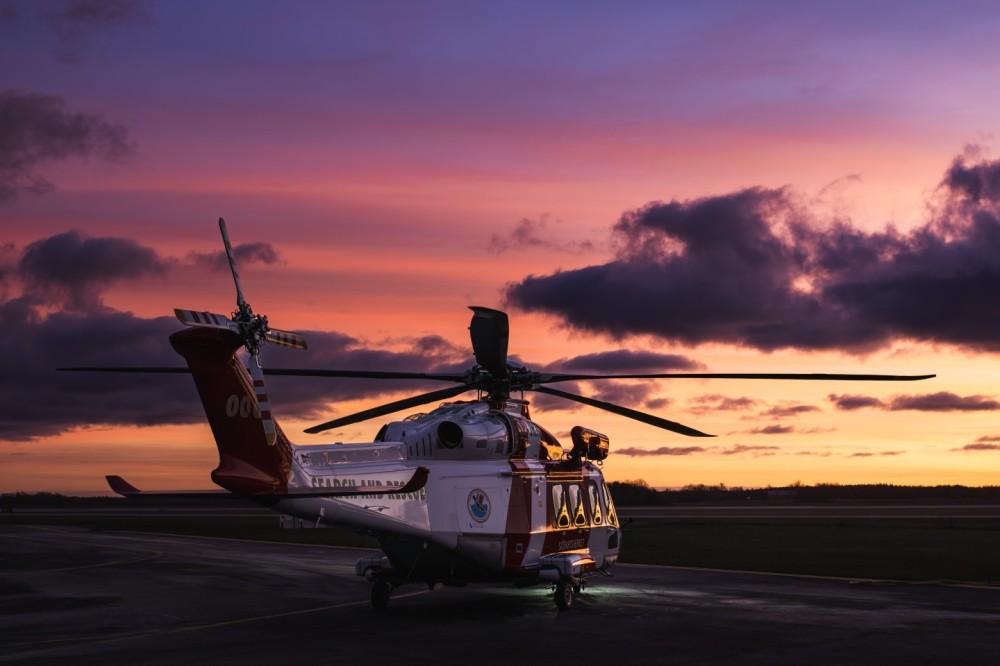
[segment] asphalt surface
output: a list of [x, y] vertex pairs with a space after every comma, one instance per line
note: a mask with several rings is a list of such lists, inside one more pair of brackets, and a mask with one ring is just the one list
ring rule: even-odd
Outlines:
[[158, 535], [92, 532], [76, 528], [0, 525], [0, 663], [149, 664], [284, 664], [369, 663], [438, 664], [464, 663], [663, 664], [997, 663], [1000, 656], [1000, 589], [935, 585], [883, 585], [842, 580], [625, 565], [615, 568], [615, 578], [595, 578], [570, 611], [558, 612], [548, 588], [471, 587], [430, 592], [417, 586], [400, 588], [385, 612], [369, 607], [369, 585], [354, 575], [353, 563], [373, 551]]

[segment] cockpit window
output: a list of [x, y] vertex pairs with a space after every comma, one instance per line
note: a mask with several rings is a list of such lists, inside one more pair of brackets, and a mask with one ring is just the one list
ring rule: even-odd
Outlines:
[[602, 525], [604, 521], [604, 511], [598, 496], [598, 491], [597, 484], [593, 482], [587, 482], [587, 489], [588, 497], [592, 512], [592, 521], [594, 525]]
[[602, 483], [602, 496], [604, 500], [604, 504], [607, 508], [607, 523], [616, 527], [618, 526], [618, 522], [611, 495], [607, 485]]

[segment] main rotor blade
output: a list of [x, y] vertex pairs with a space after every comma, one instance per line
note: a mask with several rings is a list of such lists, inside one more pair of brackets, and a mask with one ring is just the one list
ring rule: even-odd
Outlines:
[[474, 353], [477, 363], [488, 371], [493, 376], [498, 378], [507, 376], [507, 364], [509, 333], [509, 324], [507, 314], [501, 311], [478, 306], [469, 306], [474, 313], [469, 329]]
[[[361, 378], [390, 380], [413, 379], [437, 381], [464, 382], [464, 375], [450, 374], [403, 372], [341, 370], [277, 368], [263, 368], [263, 375], [275, 376], [325, 377], [332, 378]], [[57, 371], [82, 372], [156, 373], [190, 374], [190, 369], [185, 367], [121, 366], [88, 366], [84, 367], [69, 367], [57, 368]]]
[[220, 231], [224, 242], [227, 257], [234, 280], [237, 293], [237, 304], [242, 307], [246, 302], [242, 288], [238, 270], [236, 265], [234, 253], [231, 245], [225, 221], [221, 216], [219, 222]]
[[443, 400], [460, 394], [470, 390], [470, 387], [462, 385], [439, 390], [396, 401], [350, 415], [342, 417], [305, 429], [305, 432], [313, 434], [334, 428], [352, 424], [405, 409]]
[[714, 435], [707, 434], [679, 423], [671, 421], [655, 416], [608, 402], [574, 394], [547, 387], [535, 386], [531, 390], [567, 399], [615, 413], [651, 425], [684, 435], [695, 437], [713, 437]]
[[650, 374], [586, 374], [540, 373], [539, 378], [535, 379], [535, 383], [542, 384], [566, 381], [613, 379], [738, 379], [761, 380], [806, 380], [829, 381], [918, 381], [936, 377], [936, 374], [914, 375], [861, 374], [827, 373], [672, 373]]
[[153, 373], [176, 374], [190, 374], [191, 370], [187, 367], [134, 367], [125, 366], [113, 367], [104, 367], [89, 366], [85, 367], [68, 367], [56, 368], [57, 371], [76, 372], [98, 372], [121, 373]]
[[362, 378], [392, 380], [401, 379], [414, 379], [440, 381], [462, 382], [466, 379], [464, 375], [443, 373], [406, 372], [381, 371], [317, 369], [267, 368], [263, 371], [268, 375], [285, 376], [320, 377], [337, 378]]

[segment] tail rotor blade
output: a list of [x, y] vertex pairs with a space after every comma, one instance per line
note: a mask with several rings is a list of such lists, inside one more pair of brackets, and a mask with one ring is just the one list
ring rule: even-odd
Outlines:
[[477, 363], [496, 377], [504, 377], [508, 374], [507, 367], [508, 346], [509, 338], [509, 324], [507, 314], [501, 311], [478, 306], [469, 306], [474, 313], [469, 329], [474, 353]]
[[220, 217], [219, 222], [220, 231], [224, 242], [227, 257], [234, 280], [237, 293], [237, 304], [242, 307], [246, 304], [246, 300], [242, 288], [239, 274], [224, 218]]
[[174, 312], [177, 318], [184, 324], [188, 326], [212, 328], [230, 330], [237, 333], [239, 330], [235, 322], [225, 316], [219, 314], [203, 311], [195, 311], [175, 308]]
[[269, 328], [265, 335], [266, 340], [282, 346], [285, 346], [304, 350], [308, 348], [306, 339], [300, 334], [273, 328]]

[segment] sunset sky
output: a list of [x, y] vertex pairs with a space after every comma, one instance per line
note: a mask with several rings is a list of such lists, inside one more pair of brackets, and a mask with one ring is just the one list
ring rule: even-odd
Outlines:
[[[991, 2], [502, 2], [132, 2], [128, 0], [0, 1], [0, 452], [0, 491], [100, 492], [110, 472], [144, 489], [208, 488], [217, 454], [190, 377], [56, 374], [67, 365], [181, 365], [166, 337], [179, 327], [173, 307], [231, 313], [235, 297], [215, 221], [227, 218], [249, 302], [275, 326], [305, 333], [310, 351], [264, 350], [266, 366], [455, 371], [472, 365], [468, 305], [502, 308], [511, 314], [511, 354], [530, 368], [582, 372], [846, 372], [938, 375], [917, 383], [756, 382], [719, 380], [617, 381], [560, 387], [658, 414], [718, 436], [689, 439], [583, 406], [528, 393], [536, 420], [562, 439], [579, 423], [611, 437], [606, 477], [668, 488], [700, 483], [755, 487], [797, 482], [1000, 485], [1000, 164], [996, 136], [1000, 105], [1000, 10]], [[301, 433], [309, 425], [438, 386], [276, 378], [268, 382], [275, 414], [295, 443], [370, 442], [383, 419], [317, 435]]]

